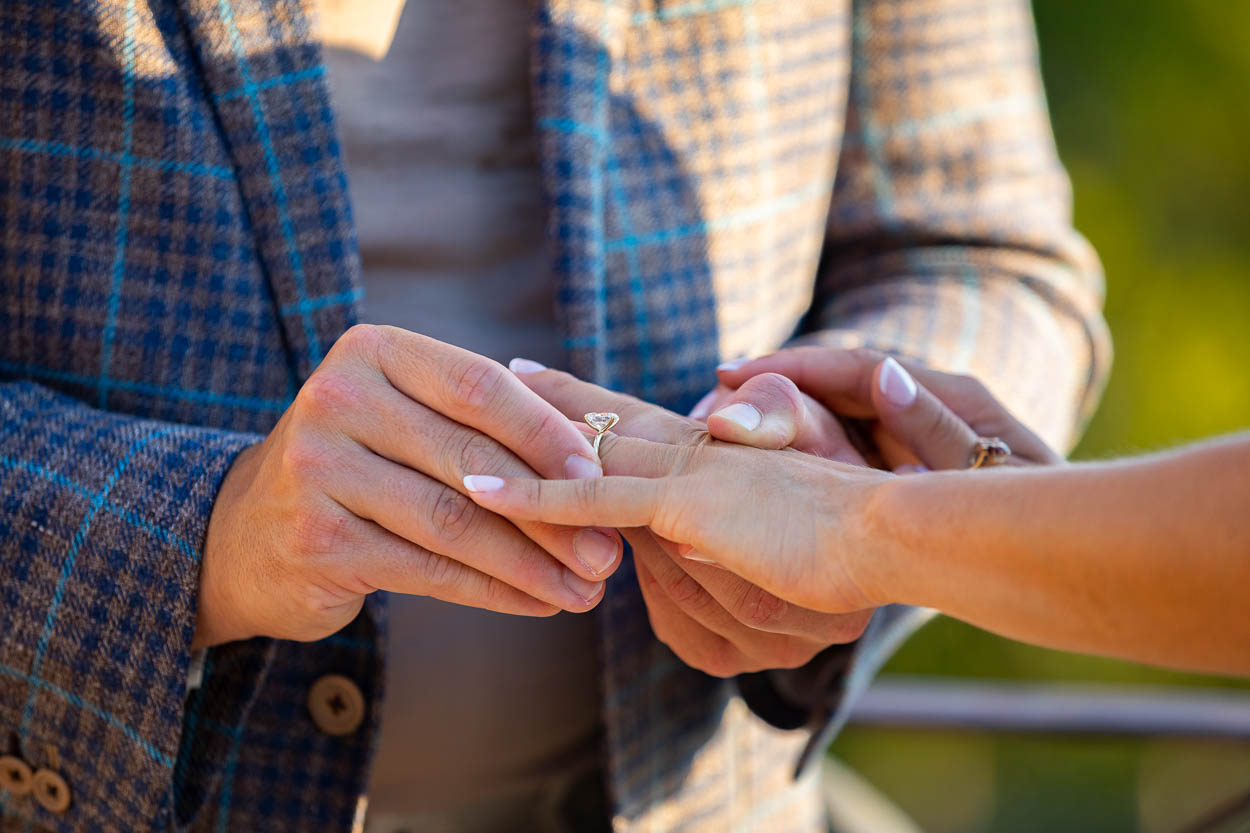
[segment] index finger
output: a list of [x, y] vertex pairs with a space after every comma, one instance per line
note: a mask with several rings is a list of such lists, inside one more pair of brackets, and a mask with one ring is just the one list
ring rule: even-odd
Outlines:
[[613, 474], [602, 478], [578, 480], [543, 480], [532, 478], [500, 477], [473, 473], [462, 480], [470, 498], [484, 508], [516, 521], [538, 521], [559, 525], [589, 525], [622, 528], [652, 526], [659, 518], [666, 486], [664, 477], [674, 469], [678, 447], [608, 434], [600, 447], [605, 469]]
[[528, 478], [502, 478], [485, 475], [469, 475], [464, 478], [464, 485], [471, 499], [484, 508], [510, 519], [536, 521], [560, 525], [588, 524], [621, 528], [651, 526], [658, 510], [660, 490], [656, 479], [620, 476], [581, 480], [544, 480]]
[[587, 439], [569, 423], [558, 410], [519, 381], [515, 375], [493, 360], [421, 335], [396, 328], [386, 328], [386, 343], [376, 353], [380, 370], [400, 392], [451, 419], [487, 435], [511, 450], [542, 476], [552, 478], [600, 477], [602, 469]]

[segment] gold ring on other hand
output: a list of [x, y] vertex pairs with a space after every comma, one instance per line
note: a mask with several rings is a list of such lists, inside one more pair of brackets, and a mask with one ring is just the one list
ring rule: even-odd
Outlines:
[[978, 437], [969, 453], [967, 468], [971, 470], [992, 467], [1004, 464], [1012, 454], [1009, 444], [997, 437]]

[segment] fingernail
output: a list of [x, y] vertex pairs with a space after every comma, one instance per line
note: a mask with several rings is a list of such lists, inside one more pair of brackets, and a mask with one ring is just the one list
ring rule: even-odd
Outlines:
[[600, 465], [580, 454], [573, 454], [566, 459], [565, 470], [569, 479], [588, 479], [600, 477], [604, 474]]
[[689, 418], [700, 420], [705, 420], [716, 394], [715, 390], [708, 392], [694, 407], [688, 414]]
[[915, 382], [902, 366], [892, 358], [886, 358], [882, 365], [882, 369], [879, 378], [879, 383], [882, 393], [891, 404], [901, 409], [910, 407], [915, 401], [917, 394], [917, 386]]
[[729, 372], [736, 370], [746, 364], [751, 359], [745, 358], [739, 358], [721, 363], [717, 368], [718, 371]]
[[617, 542], [606, 535], [593, 529], [583, 529], [574, 534], [573, 539], [574, 552], [580, 561], [593, 573], [597, 575], [608, 569], [616, 561], [618, 553]]
[[500, 489], [505, 485], [505, 481], [499, 477], [484, 475], [468, 475], [463, 478], [463, 482], [466, 489], [471, 492], [492, 492]]
[[580, 599], [587, 604], [591, 604], [602, 588], [602, 582], [591, 582], [566, 569], [564, 573], [564, 581], [567, 588]]
[[714, 415], [729, 420], [749, 432], [758, 428], [762, 420], [762, 416], [759, 410], [746, 403], [739, 402], [727, 406], [717, 411]]
[[527, 374], [547, 370], [546, 366], [536, 361], [524, 358], [517, 357], [512, 359], [509, 363], [508, 367], [513, 373], [520, 374]]
[[927, 473], [931, 471], [927, 466], [915, 464], [901, 464], [893, 469], [895, 475], [907, 475]]

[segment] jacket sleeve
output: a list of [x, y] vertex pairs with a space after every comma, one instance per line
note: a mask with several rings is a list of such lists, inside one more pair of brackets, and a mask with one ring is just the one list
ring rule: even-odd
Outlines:
[[1094, 251], [1072, 227], [1070, 186], [1054, 146], [1039, 69], [1033, 22], [1027, 0], [982, 3], [971, 0], [943, 0], [932, 13], [911, 15], [895, 2], [855, 3], [853, 64], [846, 130], [829, 217], [826, 243], [808, 338], [825, 343], [861, 343], [917, 359], [935, 368], [974, 375], [1056, 448], [1067, 451], [1098, 399], [1110, 365], [1110, 343], [1102, 316], [1103, 278]]
[[203, 690], [188, 698], [186, 692], [200, 560], [213, 501], [225, 472], [239, 451], [257, 440], [256, 436], [145, 420], [97, 410], [32, 382], [0, 381], [0, 734], [1, 752], [23, 758], [32, 770], [51, 769], [63, 777], [72, 798], [67, 810], [54, 814], [31, 795], [4, 795], [4, 813], [32, 819], [37, 830], [169, 830], [175, 818], [190, 819], [225, 765], [220, 749], [240, 728], [264, 673], [271, 648], [263, 639], [210, 652]]
[[[973, 375], [1058, 450], [1068, 450], [1099, 398], [1110, 365], [1110, 342], [1101, 312], [1103, 279], [1095, 254], [1072, 227], [1070, 186], [1054, 147], [1039, 69], [1033, 21], [1027, 0], [943, 0], [920, 11], [908, 4], [869, 0], [854, 3], [851, 85], [846, 125], [815, 298], [801, 342], [843, 346], [865, 345], [918, 360], [934, 368]], [[815, 737], [804, 762], [845, 723], [847, 709], [899, 643], [928, 617], [924, 611], [895, 607], [879, 610], [865, 635], [852, 647], [835, 646], [801, 670], [768, 672], [740, 682], [744, 695], [762, 717], [779, 726], [812, 728]]]

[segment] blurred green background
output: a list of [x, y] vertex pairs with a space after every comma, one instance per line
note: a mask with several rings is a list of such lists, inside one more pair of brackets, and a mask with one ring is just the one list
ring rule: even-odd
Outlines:
[[[1105, 398], [1075, 457], [1090, 458], [1167, 447], [1189, 439], [1250, 427], [1250, 174], [1250, 4], [1239, 0], [1034, 0], [1045, 78], [1059, 149], [1074, 182], [1077, 224], [1101, 254], [1108, 279], [1107, 316], [1117, 345], [1114, 371]], [[929, 833], [1053, 833], [1057, 831], [1172, 831], [1236, 791], [1250, 789], [1250, 746], [1142, 738], [1118, 740], [851, 728], [832, 750], [903, 807]], [[908, 642], [885, 672], [1044, 680], [1246, 687], [1231, 680], [1181, 675], [1021, 646], [949, 620], [938, 620]]]

